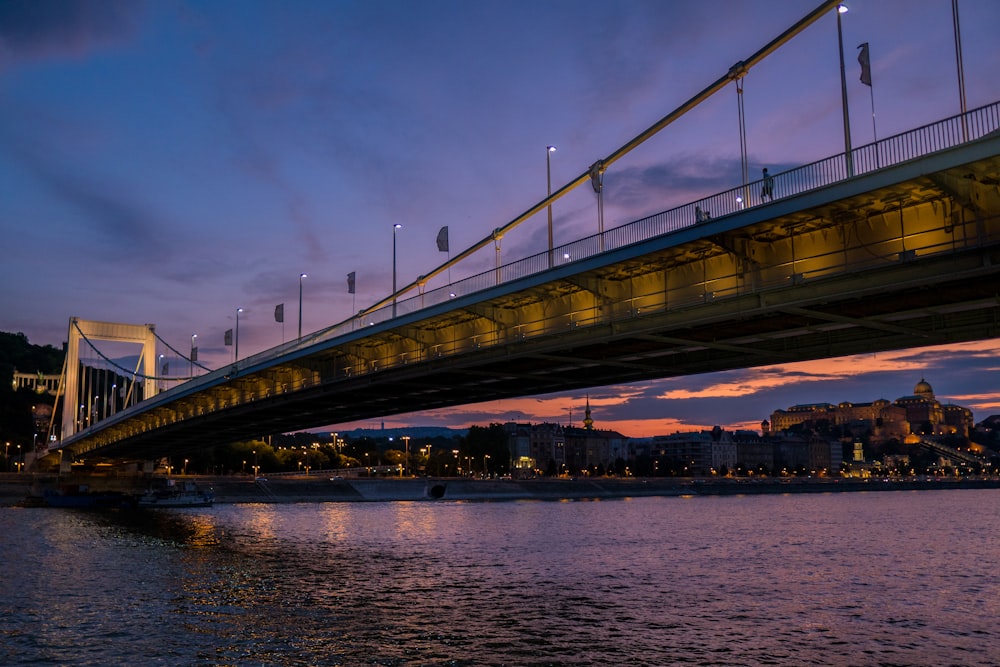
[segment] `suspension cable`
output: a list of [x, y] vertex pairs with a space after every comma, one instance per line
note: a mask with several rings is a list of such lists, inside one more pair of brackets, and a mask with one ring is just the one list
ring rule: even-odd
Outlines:
[[[130, 370], [123, 367], [100, 351], [81, 329], [78, 323], [74, 319], [73, 324], [80, 336], [97, 355], [112, 367], [120, 371], [123, 376], [158, 381], [176, 381], [193, 379], [191, 377], [181, 377], [163, 376], [139, 372], [138, 367], [134, 370]], [[165, 342], [156, 335], [154, 330], [154, 336], [166, 344]], [[206, 370], [212, 370], [198, 364], [202, 368]], [[166, 346], [172, 350], [174, 349], [168, 345]], [[181, 356], [176, 350], [174, 352]]]

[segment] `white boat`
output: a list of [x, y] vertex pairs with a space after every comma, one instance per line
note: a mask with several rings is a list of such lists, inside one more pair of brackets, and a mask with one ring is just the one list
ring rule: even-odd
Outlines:
[[137, 503], [138, 507], [145, 508], [207, 507], [213, 506], [214, 494], [211, 489], [207, 490], [200, 489], [193, 481], [185, 481], [178, 485], [174, 479], [167, 479], [165, 485], [159, 485], [155, 488], [151, 488], [139, 497]]

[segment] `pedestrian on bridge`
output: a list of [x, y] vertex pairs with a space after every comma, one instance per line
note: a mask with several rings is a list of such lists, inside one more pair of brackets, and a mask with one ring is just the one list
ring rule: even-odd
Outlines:
[[766, 166], [763, 170], [763, 183], [761, 193], [761, 202], [765, 201], [765, 197], [769, 201], [773, 201], [773, 177], [768, 172]]

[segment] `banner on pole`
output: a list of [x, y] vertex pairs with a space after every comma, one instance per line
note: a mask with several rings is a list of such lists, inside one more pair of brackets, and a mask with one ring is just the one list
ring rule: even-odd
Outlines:
[[872, 86], [870, 63], [869, 43], [865, 42], [858, 47], [860, 51], [858, 55], [858, 61], [861, 67], [860, 81], [864, 84], [870, 87]]

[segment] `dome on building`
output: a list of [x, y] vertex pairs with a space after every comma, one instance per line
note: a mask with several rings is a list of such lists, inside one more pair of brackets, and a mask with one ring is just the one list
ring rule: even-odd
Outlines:
[[915, 386], [913, 391], [914, 395], [933, 399], [934, 393], [931, 385], [922, 378]]

